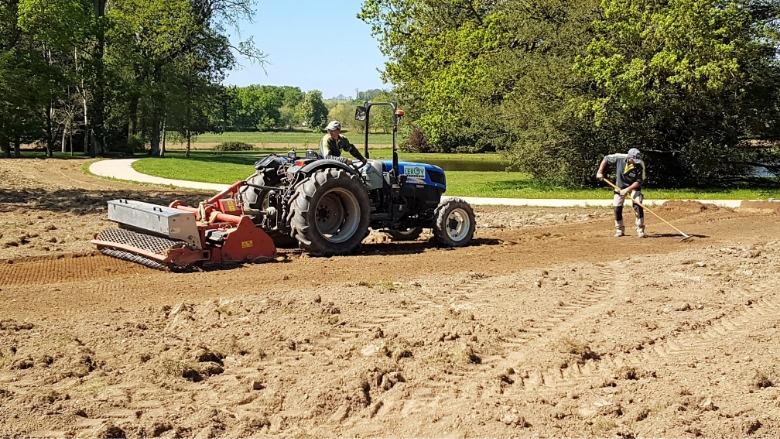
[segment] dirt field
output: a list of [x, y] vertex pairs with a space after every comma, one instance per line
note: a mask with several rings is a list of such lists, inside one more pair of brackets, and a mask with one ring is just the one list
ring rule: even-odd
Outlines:
[[454, 250], [437, 249], [423, 239], [413, 243], [390, 243], [380, 234], [370, 236], [358, 255], [324, 259], [287, 251], [290, 262], [246, 266], [231, 270], [181, 274], [160, 272], [95, 254], [87, 241], [106, 226], [104, 201], [122, 196], [168, 204], [171, 199], [198, 200], [201, 195], [164, 192], [158, 188], [93, 179], [79, 172], [82, 161], [0, 160], [0, 436], [73, 437], [450, 437], [776, 437], [780, 428], [779, 312], [780, 224], [772, 204], [734, 210], [678, 202], [657, 212], [696, 238], [685, 242], [650, 215], [647, 239], [613, 238], [610, 209], [477, 208], [479, 227], [473, 247]]

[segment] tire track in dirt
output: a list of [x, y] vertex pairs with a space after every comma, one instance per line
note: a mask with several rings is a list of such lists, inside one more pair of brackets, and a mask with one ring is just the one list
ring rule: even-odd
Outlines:
[[[358, 335], [381, 329], [391, 323], [397, 323], [402, 324], [413, 320], [420, 312], [435, 308], [441, 308], [450, 305], [444, 295], [423, 291], [414, 290], [413, 292], [403, 294], [404, 308], [398, 308], [389, 301], [378, 305], [374, 310], [371, 315], [363, 316], [360, 320], [343, 325], [330, 334], [329, 339], [336, 341], [354, 337]], [[473, 274], [467, 275], [466, 282], [452, 286], [452, 290], [461, 293], [471, 293], [487, 281], [488, 277], [483, 275]]]
[[[509, 352], [496, 366], [495, 360], [486, 359], [483, 364], [497, 368], [491, 370], [502, 370], [503, 366], [516, 365], [516, 360], [524, 355], [530, 355], [537, 349], [544, 348], [552, 340], [567, 333], [580, 322], [593, 317], [601, 311], [603, 300], [618, 291], [628, 280], [628, 274], [621, 271], [617, 261], [609, 264], [599, 264], [599, 279], [589, 285], [590, 292], [580, 296], [563, 306], [550, 311], [547, 316], [532, 324], [524, 335], [511, 339], [504, 339], [503, 348]], [[409, 298], [410, 310], [402, 312], [385, 307], [375, 318], [364, 319], [361, 323], [349, 325], [332, 338], [347, 337], [373, 330], [393, 321], [401, 325], [406, 321], [421, 318], [421, 311], [436, 307], [440, 308], [449, 307], [456, 312], [501, 307], [503, 303], [495, 297], [497, 290], [507, 290], [495, 285], [511, 279], [513, 275], [493, 276], [470, 272], [462, 281], [454, 285], [440, 287], [451, 294], [436, 294], [435, 290], [426, 296]], [[472, 371], [455, 368], [435, 378], [416, 381], [413, 389], [401, 398], [387, 394], [383, 398], [383, 406], [375, 416], [384, 416], [391, 412], [406, 415], [435, 408], [443, 398], [448, 398], [460, 391], [460, 383], [470, 375], [483, 373], [477, 369]], [[526, 380], [531, 387], [536, 383], [555, 383], [556, 379], [550, 370], [533, 370], [528, 372]]]
[[[596, 376], [611, 378], [622, 368], [631, 367], [635, 368], [660, 359], [680, 365], [690, 364], [690, 358], [702, 356], [718, 343], [722, 343], [725, 337], [750, 333], [752, 326], [761, 322], [755, 317], [776, 317], [780, 312], [780, 300], [763, 297], [752, 302], [743, 309], [726, 313], [715, 319], [706, 322], [706, 326], [696, 325], [680, 335], [672, 338], [665, 336], [646, 342], [629, 352], [610, 356], [604, 356], [598, 359], [589, 359], [582, 364], [576, 363], [569, 364], [566, 369], [552, 368], [544, 370], [534, 369], [521, 371], [519, 383], [525, 390], [552, 391], [575, 386]], [[753, 297], [748, 293], [742, 293], [747, 297]]]
[[86, 281], [128, 274], [141, 273], [150, 274], [152, 270], [142, 266], [117, 259], [95, 254], [87, 255], [71, 255], [48, 258], [38, 258], [27, 261], [18, 261], [10, 260], [0, 266], [0, 286], [46, 284]]
[[591, 293], [574, 300], [570, 305], [566, 305], [543, 321], [539, 328], [528, 332], [526, 337], [507, 340], [505, 347], [510, 351], [496, 365], [496, 370], [519, 370], [518, 379], [502, 378], [502, 380], [516, 382], [525, 389], [536, 389], [542, 387], [556, 388], [569, 385], [567, 381], [574, 377], [587, 374], [594, 367], [590, 364], [583, 371], [576, 362], [565, 368], [539, 368], [523, 369], [517, 365], [540, 349], [549, 349], [549, 346], [564, 338], [568, 339], [573, 329], [583, 322], [597, 317], [609, 303], [604, 300], [624, 289], [629, 281], [628, 272], [621, 266], [619, 261], [614, 261], [607, 264], [595, 264], [598, 268], [598, 278], [591, 287]]

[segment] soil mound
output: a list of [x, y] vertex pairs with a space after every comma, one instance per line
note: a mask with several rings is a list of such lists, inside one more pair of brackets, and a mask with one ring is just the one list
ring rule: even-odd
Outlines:
[[774, 201], [749, 201], [745, 200], [747, 201], [743, 201], [737, 211], [747, 213], [756, 213], [775, 214], [780, 213], [780, 202]]
[[671, 200], [665, 202], [660, 208], [666, 211], [672, 211], [688, 213], [714, 212], [718, 211], [720, 208], [713, 204], [705, 204], [697, 201], [681, 200]]

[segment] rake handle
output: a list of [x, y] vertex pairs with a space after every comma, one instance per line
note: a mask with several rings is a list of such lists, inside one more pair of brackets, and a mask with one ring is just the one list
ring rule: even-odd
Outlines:
[[[658, 215], [651, 209], [650, 209], [634, 199], [630, 194], [626, 194], [632, 202], [647, 210], [657, 218], [681, 234], [685, 237], [688, 237], [688, 235], [677, 228], [667, 221], [662, 218]], [[616, 190], [620, 192], [620, 188], [619, 188], [609, 180], [605, 178], [601, 179]]]

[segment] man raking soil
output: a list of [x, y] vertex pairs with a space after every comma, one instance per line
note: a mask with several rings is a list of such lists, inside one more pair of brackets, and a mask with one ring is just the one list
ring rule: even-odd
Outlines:
[[613, 154], [605, 156], [598, 169], [596, 177], [600, 180], [604, 180], [603, 172], [608, 165], [615, 165], [616, 171], [616, 187], [613, 202], [616, 231], [614, 237], [621, 237], [625, 235], [625, 228], [623, 220], [623, 207], [627, 194], [632, 200], [636, 218], [635, 223], [638, 238], [645, 238], [644, 210], [641, 204], [644, 198], [640, 188], [646, 177], [645, 163], [642, 159], [642, 154], [637, 148], [632, 148], [625, 154]]
[[[606, 156], [602, 161], [597, 172], [597, 178], [605, 182], [615, 190], [614, 201], [614, 209], [616, 229], [615, 237], [622, 237], [625, 233], [622, 215], [623, 204], [627, 195], [631, 199], [636, 216], [636, 223], [637, 237], [642, 238], [646, 237], [644, 222], [644, 210], [646, 209], [660, 220], [671, 227], [683, 236], [683, 241], [690, 239], [692, 236], [685, 233], [668, 222], [642, 204], [644, 198], [641, 192], [641, 185], [646, 177], [645, 168], [641, 153], [637, 148], [632, 148], [625, 154], [614, 154]], [[616, 164], [617, 186], [603, 176], [603, 172], [608, 164]]]

